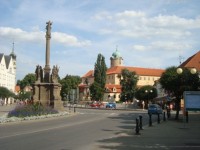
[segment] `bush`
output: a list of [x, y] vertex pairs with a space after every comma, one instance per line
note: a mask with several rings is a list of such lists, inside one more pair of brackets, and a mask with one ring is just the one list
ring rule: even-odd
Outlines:
[[21, 117], [19, 118], [34, 116], [38, 116], [50, 114], [54, 114], [58, 113], [58, 111], [50, 107], [45, 107], [38, 103], [30, 105], [19, 105], [17, 106], [12, 110], [8, 113], [8, 117]]

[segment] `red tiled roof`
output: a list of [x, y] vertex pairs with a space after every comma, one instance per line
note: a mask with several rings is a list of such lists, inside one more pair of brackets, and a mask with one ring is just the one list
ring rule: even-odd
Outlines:
[[[110, 92], [117, 93], [121, 93], [121, 86], [120, 85], [112, 84], [107, 84], [106, 83], [105, 88], [107, 88], [108, 92], [109, 92], [112, 93]], [[113, 92], [113, 88], [116, 88], [116, 92]]]
[[15, 92], [19, 92], [20, 90], [20, 86], [16, 85], [15, 88]]
[[179, 67], [194, 68], [196, 68], [199, 72], [200, 70], [200, 51], [198, 51], [198, 52], [190, 57], [179, 66]]
[[120, 66], [117, 66], [110, 68], [107, 70], [107, 74], [120, 74], [123, 69], [128, 69], [130, 71], [135, 71], [137, 75], [150, 76], [161, 76], [162, 74], [165, 70], [161, 69], [146, 68], [134, 67]]
[[[165, 70], [161, 69], [145, 68], [135, 67], [119, 66], [116, 66], [109, 68], [106, 73], [107, 75], [110, 74], [121, 74], [121, 71], [124, 69], [128, 69], [130, 71], [135, 71], [137, 75], [150, 76], [161, 76], [162, 74]], [[86, 73], [83, 77], [93, 77], [93, 70], [90, 70], [90, 71]]]
[[93, 77], [93, 70], [91, 70], [87, 72], [82, 78], [87, 77]]

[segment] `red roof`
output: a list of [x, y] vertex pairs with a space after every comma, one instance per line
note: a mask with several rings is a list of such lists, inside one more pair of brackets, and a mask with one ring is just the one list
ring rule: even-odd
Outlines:
[[137, 75], [150, 76], [161, 76], [162, 74], [165, 70], [161, 69], [146, 68], [134, 67], [120, 66], [117, 66], [110, 68], [107, 70], [107, 74], [120, 74], [123, 69], [128, 69], [130, 71], [135, 71]]
[[[135, 67], [119, 66], [116, 66], [109, 68], [106, 73], [107, 75], [110, 74], [121, 74], [121, 71], [124, 69], [128, 69], [130, 71], [135, 71], [137, 75], [150, 76], [161, 76], [162, 74], [165, 70], [161, 69], [145, 68]], [[93, 70], [90, 70], [90, 71], [86, 73], [83, 77], [93, 77]]]
[[93, 70], [91, 70], [87, 72], [83, 77], [83, 78], [86, 77], [93, 77]]
[[15, 92], [19, 92], [20, 90], [20, 86], [16, 85], [15, 88]]
[[[112, 84], [106, 84], [105, 87], [108, 91], [109, 93], [113, 93], [111, 92], [116, 93], [121, 93], [121, 86], [120, 85]], [[113, 91], [113, 88], [117, 89], [115, 90], [117, 91]]]
[[178, 67], [194, 68], [196, 68], [199, 72], [200, 70], [200, 51], [198, 51], [198, 52], [190, 57], [184, 62]]

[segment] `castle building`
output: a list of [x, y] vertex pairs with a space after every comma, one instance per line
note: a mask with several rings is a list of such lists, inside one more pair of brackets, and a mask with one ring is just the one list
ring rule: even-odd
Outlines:
[[[13, 45], [12, 51], [10, 55], [6, 55], [2, 53], [0, 53], [0, 86], [5, 87], [9, 90], [14, 93], [15, 92], [16, 76], [16, 56], [14, 52], [14, 42]], [[10, 103], [10, 99], [9, 98], [8, 103]]]
[[[106, 80], [105, 91], [103, 100], [106, 101], [119, 101], [120, 99], [121, 89], [119, 75], [120, 77], [121, 72], [123, 69], [127, 69], [130, 71], [135, 71], [138, 78], [139, 79], [137, 85], [139, 87], [147, 85], [154, 85], [155, 81], [159, 80], [161, 76], [164, 71], [163, 69], [144, 68], [138, 67], [134, 67], [124, 66], [123, 63], [123, 59], [119, 51], [116, 48], [116, 50], [112, 55], [110, 58], [110, 68], [107, 69], [106, 75]], [[79, 96], [80, 100], [90, 100], [89, 86], [94, 82], [94, 74], [93, 70], [89, 70], [83, 77], [82, 75], [82, 82], [79, 86], [79, 91], [80, 95]]]

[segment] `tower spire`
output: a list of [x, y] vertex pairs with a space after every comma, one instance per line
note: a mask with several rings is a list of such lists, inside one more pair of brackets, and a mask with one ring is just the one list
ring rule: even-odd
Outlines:
[[14, 40], [13, 42], [12, 45], [13, 43], [12, 49], [12, 53], [14, 53]]

